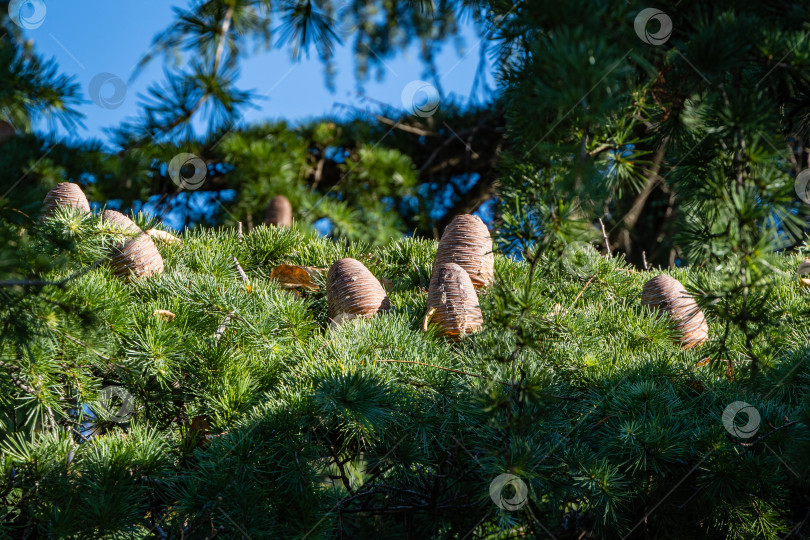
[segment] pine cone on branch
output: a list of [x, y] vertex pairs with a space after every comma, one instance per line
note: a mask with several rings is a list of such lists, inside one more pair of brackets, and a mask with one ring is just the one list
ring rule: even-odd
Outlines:
[[388, 311], [390, 307], [390, 301], [381, 284], [376, 278], [361, 262], [351, 258], [344, 258], [335, 262], [328, 270], [326, 287], [327, 293], [329, 316], [338, 324], [345, 320], [360, 317], [371, 317], [382, 311]]
[[290, 201], [282, 195], [278, 195], [270, 200], [266, 208], [264, 223], [269, 226], [272, 225], [279, 227], [291, 227], [293, 219], [293, 210]]
[[429, 286], [427, 305], [428, 311], [423, 324], [423, 330], [427, 330], [427, 325], [431, 321], [438, 327], [440, 334], [456, 341], [463, 335], [481, 330], [483, 323], [483, 319], [477, 295], [471, 279], [467, 272], [460, 266], [454, 263], [444, 263], [435, 268]]
[[704, 315], [692, 297], [678, 280], [670, 276], [662, 274], [651, 279], [645, 283], [642, 293], [642, 306], [648, 306], [660, 312], [666, 313], [673, 321], [680, 337], [680, 344], [685, 348], [690, 348], [702, 345], [709, 339], [708, 328]]
[[89, 202], [81, 189], [77, 184], [68, 182], [61, 182], [49, 191], [44, 199], [42, 208], [39, 219], [44, 220], [52, 215], [57, 206], [73, 207], [89, 214], [90, 210]]
[[488, 228], [478, 216], [463, 214], [455, 217], [445, 230], [439, 244], [433, 266], [434, 272], [440, 266], [447, 263], [455, 263], [467, 271], [473, 284], [476, 289], [485, 288], [492, 283], [494, 275], [494, 258], [492, 241]]

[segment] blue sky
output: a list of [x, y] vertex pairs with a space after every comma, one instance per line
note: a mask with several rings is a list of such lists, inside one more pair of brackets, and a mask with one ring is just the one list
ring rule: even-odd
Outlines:
[[[86, 97], [91, 80], [100, 73], [110, 73], [128, 81], [137, 62], [149, 48], [156, 33], [166, 28], [173, 20], [172, 5], [184, 8], [190, 4], [184, 1], [147, 0], [129, 1], [94, 0], [68, 1], [45, 0], [47, 11], [41, 27], [24, 31], [41, 55], [57, 59], [61, 72], [74, 75]], [[268, 98], [257, 103], [258, 109], [245, 111], [243, 121], [248, 123], [268, 119], [298, 120], [341, 112], [340, 103], [366, 109], [374, 106], [357, 94], [351, 45], [347, 43], [336, 51], [338, 72], [334, 94], [326, 88], [323, 67], [313, 50], [311, 58], [293, 62], [286, 49], [278, 48], [252, 56], [242, 63], [240, 88], [253, 89]], [[163, 79], [162, 58], [158, 58], [128, 84], [123, 102], [117, 108], [107, 109], [89, 101], [79, 108], [85, 116], [85, 129], [78, 128], [70, 137], [108, 139], [102, 128], [116, 126], [125, 119], [138, 114], [138, 95], [144, 93], [150, 84]], [[471, 27], [466, 27], [463, 36], [466, 47], [460, 56], [451, 42], [445, 46], [438, 62], [444, 94], [466, 103], [471, 91], [478, 60], [478, 39]], [[424, 67], [415, 48], [386, 61], [385, 77], [382, 81], [370, 80], [364, 84], [364, 97], [403, 109], [401, 92], [410, 82], [423, 78]]]

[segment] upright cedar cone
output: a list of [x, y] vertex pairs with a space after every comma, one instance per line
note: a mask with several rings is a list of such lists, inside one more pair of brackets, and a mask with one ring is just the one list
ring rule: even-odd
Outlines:
[[89, 202], [80, 187], [76, 184], [68, 182], [63, 182], [58, 184], [50, 190], [44, 199], [42, 208], [39, 219], [42, 220], [50, 216], [57, 206], [68, 206], [78, 209], [89, 214], [90, 210]]
[[455, 217], [445, 230], [441, 238], [433, 265], [434, 273], [437, 267], [446, 263], [456, 263], [467, 271], [473, 284], [476, 289], [487, 287], [492, 283], [494, 274], [494, 258], [492, 241], [488, 228], [478, 216], [463, 214]]
[[292, 225], [293, 215], [292, 205], [286, 197], [279, 195], [270, 200], [266, 209], [264, 223], [269, 226], [270, 225], [281, 227], [288, 227]]
[[699, 346], [708, 341], [708, 325], [702, 312], [692, 297], [686, 291], [682, 284], [675, 278], [662, 274], [651, 279], [644, 285], [642, 293], [642, 305], [652, 307], [668, 314], [675, 324], [675, 328], [679, 332], [681, 345], [685, 348], [690, 348]]
[[115, 210], [105, 210], [101, 216], [101, 221], [111, 223], [114, 228], [127, 233], [140, 234], [142, 231], [129, 217]]
[[386, 311], [390, 309], [390, 301], [381, 284], [374, 276], [361, 262], [351, 258], [344, 258], [335, 262], [328, 270], [326, 287], [328, 304], [329, 316], [338, 323], [348, 319], [359, 317], [371, 317], [381, 311]]
[[128, 279], [153, 276], [162, 273], [164, 269], [163, 259], [151, 239], [146, 233], [142, 233], [138, 237], [124, 241], [113, 248], [111, 255], [111, 264], [114, 275]]
[[480, 330], [483, 324], [483, 318], [476, 292], [469, 274], [460, 265], [453, 263], [446, 263], [435, 267], [430, 281], [427, 304], [428, 312], [425, 323], [425, 330], [429, 318], [440, 330], [440, 334], [457, 341], [462, 335]]

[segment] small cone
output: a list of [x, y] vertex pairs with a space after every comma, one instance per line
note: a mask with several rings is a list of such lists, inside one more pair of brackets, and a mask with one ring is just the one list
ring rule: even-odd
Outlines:
[[115, 210], [106, 210], [101, 214], [101, 219], [103, 222], [110, 223], [116, 229], [126, 233], [135, 234], [140, 234], [142, 231], [129, 217]]
[[57, 184], [45, 197], [39, 219], [42, 220], [49, 217], [57, 206], [67, 206], [76, 208], [89, 214], [90, 210], [89, 202], [80, 187], [76, 184], [68, 182], [63, 182]]
[[434, 272], [436, 268], [445, 263], [456, 263], [467, 271], [475, 288], [480, 289], [488, 286], [492, 283], [494, 274], [494, 258], [492, 241], [488, 228], [478, 216], [463, 214], [455, 217], [445, 230], [440, 240], [433, 266]]
[[153, 316], [160, 320], [171, 321], [175, 319], [176, 315], [172, 312], [168, 310], [161, 309], [157, 309], [153, 311]]
[[152, 228], [146, 231], [146, 232], [153, 240], [157, 240], [165, 244], [168, 244], [182, 246], [182, 240], [167, 232], [157, 229]]
[[270, 200], [266, 209], [264, 223], [269, 226], [270, 225], [281, 227], [289, 227], [292, 225], [293, 215], [292, 205], [286, 197], [279, 195]]
[[642, 305], [651, 307], [668, 314], [675, 324], [676, 329], [680, 335], [680, 342], [683, 348], [690, 348], [699, 346], [708, 341], [708, 325], [702, 312], [695, 301], [685, 290], [683, 286], [677, 279], [662, 274], [651, 279], [645, 283], [642, 293]]
[[477, 295], [470, 276], [460, 265], [453, 263], [446, 263], [434, 268], [429, 287], [427, 304], [428, 312], [424, 322], [423, 329], [427, 328], [428, 321], [432, 321], [440, 329], [440, 334], [454, 340], [459, 340], [461, 336], [482, 329], [483, 319]]
[[111, 256], [111, 264], [114, 275], [128, 279], [144, 277], [150, 277], [162, 273], [164, 269], [163, 259], [149, 236], [144, 233], [136, 238], [128, 240], [114, 247]]
[[328, 270], [326, 287], [327, 293], [329, 316], [338, 323], [348, 319], [359, 317], [371, 317], [381, 311], [388, 311], [390, 307], [390, 301], [381, 284], [367, 268], [360, 262], [351, 258], [344, 258], [335, 262]]

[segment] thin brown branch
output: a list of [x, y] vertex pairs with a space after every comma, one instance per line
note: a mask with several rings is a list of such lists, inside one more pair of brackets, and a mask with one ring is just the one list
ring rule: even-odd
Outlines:
[[608, 239], [605, 227], [603, 222], [601, 218], [598, 219], [598, 220], [600, 224], [604, 243], [605, 248], [607, 252], [608, 257], [612, 257], [612, 255], [610, 247], [610, 243]]
[[395, 129], [421, 136], [428, 136], [435, 137], [440, 135], [437, 133], [425, 130], [408, 125], [402, 124], [399, 122], [385, 117], [381, 115], [375, 115], [375, 118], [382, 123], [391, 126]]
[[221, 324], [217, 328], [215, 332], [215, 344], [218, 345], [221, 338], [228, 326], [231, 320], [237, 312], [235, 310], [231, 310], [226, 316]]
[[112, 359], [100, 353], [82, 341], [67, 334], [64, 334], [64, 337], [73, 342], [84, 347], [91, 352], [100, 358], [108, 362], [112, 362]]
[[741, 442], [736, 442], [736, 444], [746, 447], [753, 447], [761, 441], [769, 437], [775, 433], [785, 428], [799, 423], [798, 419], [793, 421], [790, 421], [757, 438], [757, 439], [749, 443]]
[[614, 148], [614, 144], [603, 144], [587, 153], [589, 154], [588, 155], [592, 157], [597, 155], [601, 153], [606, 150]]
[[239, 274], [243, 282], [248, 283], [249, 283], [249, 281], [248, 277], [243, 269], [240, 264], [238, 260], [234, 255], [232, 259]]
[[572, 302], [571, 305], [572, 309], [580, 297], [591, 283], [594, 280], [595, 276], [592, 276], [586, 283], [584, 287], [581, 289]]
[[[13, 383], [19, 388], [27, 393], [35, 395], [36, 393], [35, 389], [29, 385], [25, 383], [22, 378], [17, 377], [13, 372], [7, 372], [8, 375]], [[1, 361], [0, 362], [0, 368], [10, 368], [11, 366]]]

